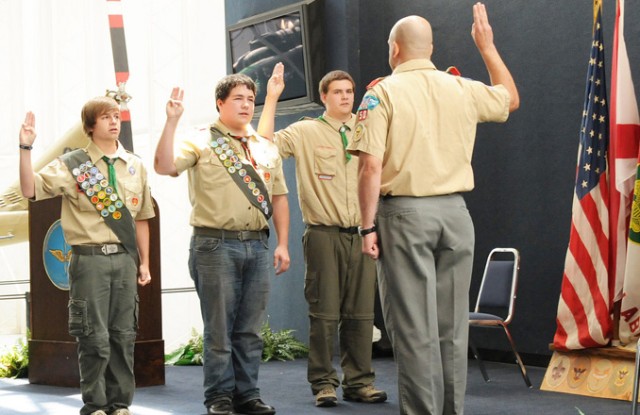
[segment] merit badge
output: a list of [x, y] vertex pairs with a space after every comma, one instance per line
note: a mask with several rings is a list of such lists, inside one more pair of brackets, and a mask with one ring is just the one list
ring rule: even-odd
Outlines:
[[122, 216], [121, 212], [117, 211], [115, 211], [112, 216], [115, 220], [119, 220]]

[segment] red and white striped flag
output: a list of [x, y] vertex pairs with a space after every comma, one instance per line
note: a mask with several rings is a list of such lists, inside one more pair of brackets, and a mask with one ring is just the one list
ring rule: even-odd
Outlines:
[[609, 229], [607, 167], [606, 158], [608, 143], [608, 104], [606, 89], [604, 52], [601, 20], [602, 8], [601, 0], [594, 0], [594, 17], [593, 36], [588, 69], [579, 144], [570, 236], [557, 315], [557, 328], [554, 338], [554, 347], [558, 350], [580, 349], [607, 345], [611, 337], [612, 321], [610, 313], [611, 306], [608, 275], [609, 247]]
[[639, 336], [640, 332], [640, 215], [638, 184], [634, 195], [634, 183], [637, 183], [639, 157], [640, 129], [640, 121], [624, 36], [624, 0], [618, 0], [614, 38], [612, 77], [612, 98], [610, 146], [611, 206], [616, 208], [611, 217], [612, 236], [611, 240], [612, 258], [612, 275], [616, 300], [622, 298], [619, 332], [620, 341], [625, 344], [631, 342]]

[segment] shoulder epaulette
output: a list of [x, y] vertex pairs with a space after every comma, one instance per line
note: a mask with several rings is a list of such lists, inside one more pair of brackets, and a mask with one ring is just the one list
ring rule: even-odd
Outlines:
[[376, 85], [381, 81], [387, 77], [380, 77], [375, 79], [368, 84], [366, 88], [368, 90], [372, 88]]
[[445, 72], [452, 75], [457, 76], [461, 76], [461, 74], [459, 70], [454, 66], [449, 66], [446, 70]]

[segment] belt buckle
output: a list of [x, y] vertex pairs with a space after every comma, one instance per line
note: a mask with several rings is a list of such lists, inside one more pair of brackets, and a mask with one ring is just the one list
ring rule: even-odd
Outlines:
[[251, 231], [239, 231], [238, 234], [238, 240], [243, 241], [249, 239]]
[[101, 248], [101, 250], [104, 255], [108, 255], [117, 253], [118, 251], [118, 246], [115, 244], [104, 244]]

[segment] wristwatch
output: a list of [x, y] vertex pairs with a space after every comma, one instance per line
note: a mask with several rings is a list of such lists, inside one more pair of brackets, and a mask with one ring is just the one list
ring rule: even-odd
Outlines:
[[358, 233], [360, 236], [364, 236], [371, 233], [376, 232], [376, 227], [374, 224], [372, 227], [364, 229], [360, 226], [358, 226]]

